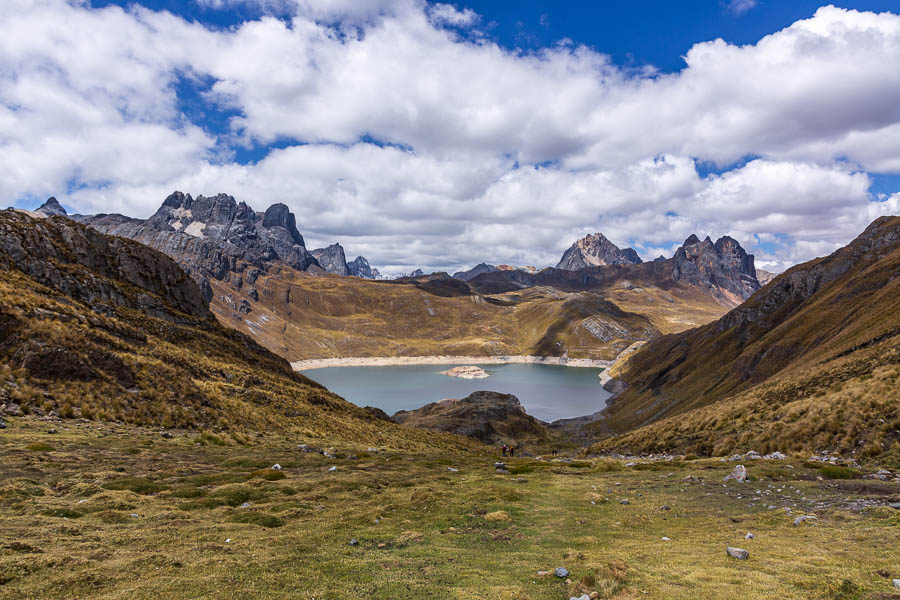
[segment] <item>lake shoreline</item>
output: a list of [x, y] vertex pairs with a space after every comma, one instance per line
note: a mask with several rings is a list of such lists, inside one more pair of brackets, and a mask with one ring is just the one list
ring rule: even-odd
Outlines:
[[454, 364], [458, 365], [499, 364], [542, 364], [572, 367], [595, 368], [607, 369], [613, 361], [589, 359], [583, 359], [560, 357], [545, 357], [528, 355], [510, 356], [456, 356], [438, 355], [432, 356], [398, 357], [365, 357], [343, 358], [311, 359], [295, 361], [290, 363], [292, 368], [296, 371], [301, 371], [334, 367], [377, 366], [432, 365], [441, 365]]

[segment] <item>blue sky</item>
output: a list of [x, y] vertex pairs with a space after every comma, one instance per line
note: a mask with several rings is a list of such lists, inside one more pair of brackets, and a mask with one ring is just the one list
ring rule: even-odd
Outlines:
[[11, 0], [10, 18], [0, 25], [0, 60], [9, 67], [0, 78], [0, 147], [8, 155], [0, 191], [16, 206], [32, 207], [52, 193], [73, 210], [148, 216], [172, 188], [196, 194], [230, 193], [260, 210], [279, 200], [292, 207], [311, 246], [340, 241], [351, 255], [362, 254], [388, 273], [423, 267], [450, 271], [479, 262], [550, 265], [574, 239], [594, 230], [637, 248], [645, 259], [671, 252], [688, 234], [737, 237], [765, 267], [777, 270], [842, 246], [877, 215], [896, 212], [900, 196], [900, 81], [897, 71], [900, 24], [896, 1], [849, 2], [833, 7], [802, 1], [724, 0], [643, 3], [481, 1], [447, 4], [402, 0], [219, 0], [68, 3], [64, 0]]

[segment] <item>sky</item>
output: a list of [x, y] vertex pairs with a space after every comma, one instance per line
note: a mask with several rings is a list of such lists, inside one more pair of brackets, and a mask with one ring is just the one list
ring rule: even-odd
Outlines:
[[778, 271], [844, 246], [878, 216], [900, 211], [900, 2], [871, 0], [828, 5], [798, 0], [702, 0], [634, 2], [483, 0], [445, 4], [420, 0], [5, 0], [0, 25], [0, 204], [32, 209], [53, 194], [71, 211], [148, 217], [173, 190], [208, 195], [224, 192], [260, 211], [276, 201], [289, 205], [310, 248], [340, 242], [350, 258], [362, 254], [384, 273], [454, 271], [480, 263], [551, 266], [576, 239], [597, 230], [622, 247], [632, 245], [645, 260], [670, 255], [690, 234], [734, 237], [756, 257], [757, 267]]

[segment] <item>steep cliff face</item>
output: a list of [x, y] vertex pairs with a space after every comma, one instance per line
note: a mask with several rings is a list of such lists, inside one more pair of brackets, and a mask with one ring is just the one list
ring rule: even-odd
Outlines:
[[593, 233], [579, 240], [564, 253], [556, 268], [566, 270], [577, 270], [593, 266], [600, 266], [624, 264], [638, 264], [642, 262], [636, 251], [632, 248], [620, 249], [611, 242], [601, 233]]
[[[630, 359], [621, 377], [629, 386], [608, 408], [605, 424], [615, 430], [622, 430], [707, 405], [763, 382], [786, 370], [801, 378], [803, 372], [875, 344], [888, 343], [900, 333], [900, 217], [884, 217], [877, 220], [847, 246], [826, 257], [801, 264], [776, 277], [744, 303], [709, 325], [652, 340]], [[746, 269], [751, 263], [734, 251], [730, 264]]]
[[322, 268], [329, 273], [345, 276], [351, 275], [351, 271], [346, 261], [345, 253], [343, 247], [339, 244], [335, 243], [327, 247], [313, 250], [312, 254]]
[[675, 253], [673, 257], [673, 279], [682, 280], [697, 286], [704, 287], [712, 294], [737, 304], [748, 298], [759, 288], [753, 256], [746, 253], [737, 241], [727, 236], [721, 238], [714, 243], [708, 237], [701, 242], [696, 235], [691, 235]]
[[157, 249], [176, 259], [197, 281], [207, 298], [211, 298], [210, 279], [232, 282], [239, 289], [245, 278], [252, 280], [256, 271], [268, 269], [276, 260], [300, 271], [319, 269], [319, 264], [303, 245], [304, 241], [297, 228], [294, 216], [283, 203], [273, 205], [264, 213], [256, 213], [244, 202], [237, 203], [233, 197], [224, 194], [208, 197], [173, 192], [163, 203], [156, 213], [145, 221], [117, 215], [73, 216], [78, 220], [106, 234], [130, 238]]

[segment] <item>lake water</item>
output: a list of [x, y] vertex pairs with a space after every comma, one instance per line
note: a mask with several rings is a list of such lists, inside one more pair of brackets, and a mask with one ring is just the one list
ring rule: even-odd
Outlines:
[[326, 386], [331, 391], [360, 406], [373, 405], [391, 415], [400, 410], [411, 410], [446, 398], [463, 398], [474, 391], [485, 390], [512, 394], [518, 397], [528, 414], [545, 421], [588, 415], [601, 410], [610, 394], [602, 388], [598, 375], [603, 369], [535, 364], [502, 364], [498, 365], [478, 365], [491, 375], [485, 379], [468, 380], [442, 375], [441, 372], [460, 365], [413, 365], [393, 366], [337, 367], [303, 370], [303, 374]]

